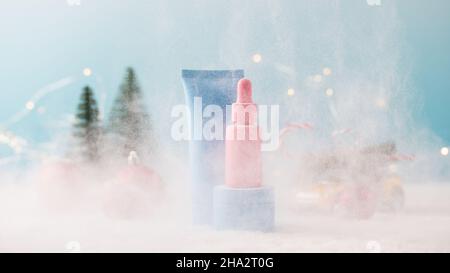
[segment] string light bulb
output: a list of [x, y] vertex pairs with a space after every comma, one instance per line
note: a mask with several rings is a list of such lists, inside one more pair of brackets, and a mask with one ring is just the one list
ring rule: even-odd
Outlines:
[[288, 96], [294, 96], [295, 94], [295, 90], [293, 88], [289, 88], [287, 91]]
[[92, 69], [88, 68], [84, 68], [83, 71], [83, 75], [87, 77], [91, 76], [92, 74]]
[[28, 101], [25, 106], [27, 110], [32, 111], [35, 107], [35, 103], [32, 101]]
[[375, 105], [380, 108], [385, 108], [386, 106], [386, 101], [384, 99], [380, 98], [378, 98], [377, 100], [376, 98]]
[[332, 74], [332, 70], [330, 68], [326, 67], [323, 69], [323, 75], [326, 76], [330, 76]]
[[252, 57], [253, 62], [256, 63], [260, 63], [262, 61], [262, 57], [261, 54], [257, 53], [255, 53]]
[[328, 97], [332, 97], [334, 94], [334, 90], [331, 88], [327, 88], [325, 92]]
[[317, 75], [314, 76], [313, 79], [314, 82], [319, 83], [322, 81], [322, 75], [317, 74]]

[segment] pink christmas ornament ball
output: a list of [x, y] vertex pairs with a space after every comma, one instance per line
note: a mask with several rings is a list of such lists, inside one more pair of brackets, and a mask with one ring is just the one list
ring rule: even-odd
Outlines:
[[83, 190], [82, 179], [79, 178], [81, 173], [80, 168], [75, 162], [60, 160], [45, 163], [37, 170], [36, 177], [39, 197], [44, 204], [54, 209], [64, 209], [72, 207], [80, 196]]

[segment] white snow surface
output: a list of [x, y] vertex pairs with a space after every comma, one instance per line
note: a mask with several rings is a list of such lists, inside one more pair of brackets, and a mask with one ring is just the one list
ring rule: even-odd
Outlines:
[[67, 204], [50, 207], [42, 205], [36, 191], [26, 186], [5, 186], [0, 188], [0, 252], [188, 252], [364, 252], [450, 252], [450, 184], [438, 183], [406, 185], [406, 206], [404, 211], [396, 214], [377, 213], [371, 220], [351, 220], [300, 208], [293, 203], [283, 202], [277, 207], [277, 230], [271, 233], [228, 231], [216, 231], [209, 227], [194, 227], [189, 224], [190, 216], [186, 204], [190, 202], [187, 197], [168, 198], [166, 202], [158, 207], [157, 213], [138, 219], [114, 219], [107, 217], [95, 202], [80, 202], [70, 210]]

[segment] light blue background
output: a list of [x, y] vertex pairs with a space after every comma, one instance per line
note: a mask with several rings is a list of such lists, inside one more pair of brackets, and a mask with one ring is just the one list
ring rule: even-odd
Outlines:
[[[262, 42], [266, 31], [276, 32], [277, 28], [271, 25], [275, 17], [269, 20], [271, 11], [281, 7], [288, 18], [295, 18], [297, 10], [307, 14], [301, 1], [225, 1], [185, 0], [181, 1], [107, 0], [80, 0], [80, 6], [69, 6], [66, 0], [5, 0], [0, 2], [0, 124], [22, 109], [27, 100], [40, 88], [67, 76], [76, 76], [76, 82], [42, 100], [37, 107], [44, 106], [47, 111], [43, 114], [33, 112], [19, 123], [7, 128], [32, 143], [38, 143], [50, 140], [67, 122], [69, 116], [75, 109], [81, 87], [86, 84], [93, 85], [99, 98], [104, 93], [103, 107], [107, 110], [117, 90], [126, 66], [134, 66], [145, 90], [147, 103], [155, 109], [153, 117], [159, 121], [158, 105], [162, 99], [181, 104], [183, 99], [179, 72], [181, 68], [243, 68], [258, 77], [257, 67], [251, 63], [251, 54], [262, 51], [265, 63], [277, 58], [272, 41]], [[448, 51], [450, 47], [450, 2], [446, 0], [388, 0], [395, 3], [398, 16], [396, 20], [398, 44], [405, 55], [411, 86], [419, 94], [416, 98], [415, 118], [443, 138], [445, 143], [450, 143], [450, 55]], [[316, 5], [323, 5], [325, 9], [310, 9], [326, 13], [330, 11], [341, 13], [337, 20], [358, 17], [363, 22], [366, 16], [383, 12], [384, 1], [380, 7], [371, 7], [363, 0], [336, 1], [332, 0], [315, 1]], [[238, 33], [227, 33], [230, 24], [235, 24], [235, 30], [241, 29], [233, 14], [240, 10], [240, 5], [248, 11], [251, 21], [259, 25], [258, 31], [249, 34], [242, 28], [246, 45], [239, 45]], [[241, 56], [249, 57], [237, 62], [227, 57], [230, 51], [222, 50], [229, 36], [235, 37], [237, 60]], [[320, 36], [321, 32], [310, 33], [301, 27], [303, 18], [298, 18], [298, 24], [293, 24], [283, 31], [300, 32], [308, 43], [308, 37]], [[81, 71], [86, 67], [93, 68], [94, 76], [87, 78], [82, 76]], [[320, 19], [321, 13], [306, 19]], [[270, 85], [285, 90], [285, 86], [277, 86], [276, 82]], [[251, 13], [253, 3], [257, 12]], [[370, 19], [369, 23], [376, 24], [376, 20]], [[246, 15], [241, 9], [240, 17]]]

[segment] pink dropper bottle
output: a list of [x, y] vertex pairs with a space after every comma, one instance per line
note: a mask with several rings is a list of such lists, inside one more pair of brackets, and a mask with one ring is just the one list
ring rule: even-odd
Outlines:
[[257, 106], [253, 103], [252, 96], [252, 85], [250, 80], [246, 79], [242, 79], [238, 82], [237, 93], [237, 101], [232, 106], [232, 123], [226, 128], [226, 173], [225, 182], [226, 186], [233, 188], [254, 188], [261, 187], [262, 181], [261, 146], [259, 130], [257, 123]]

